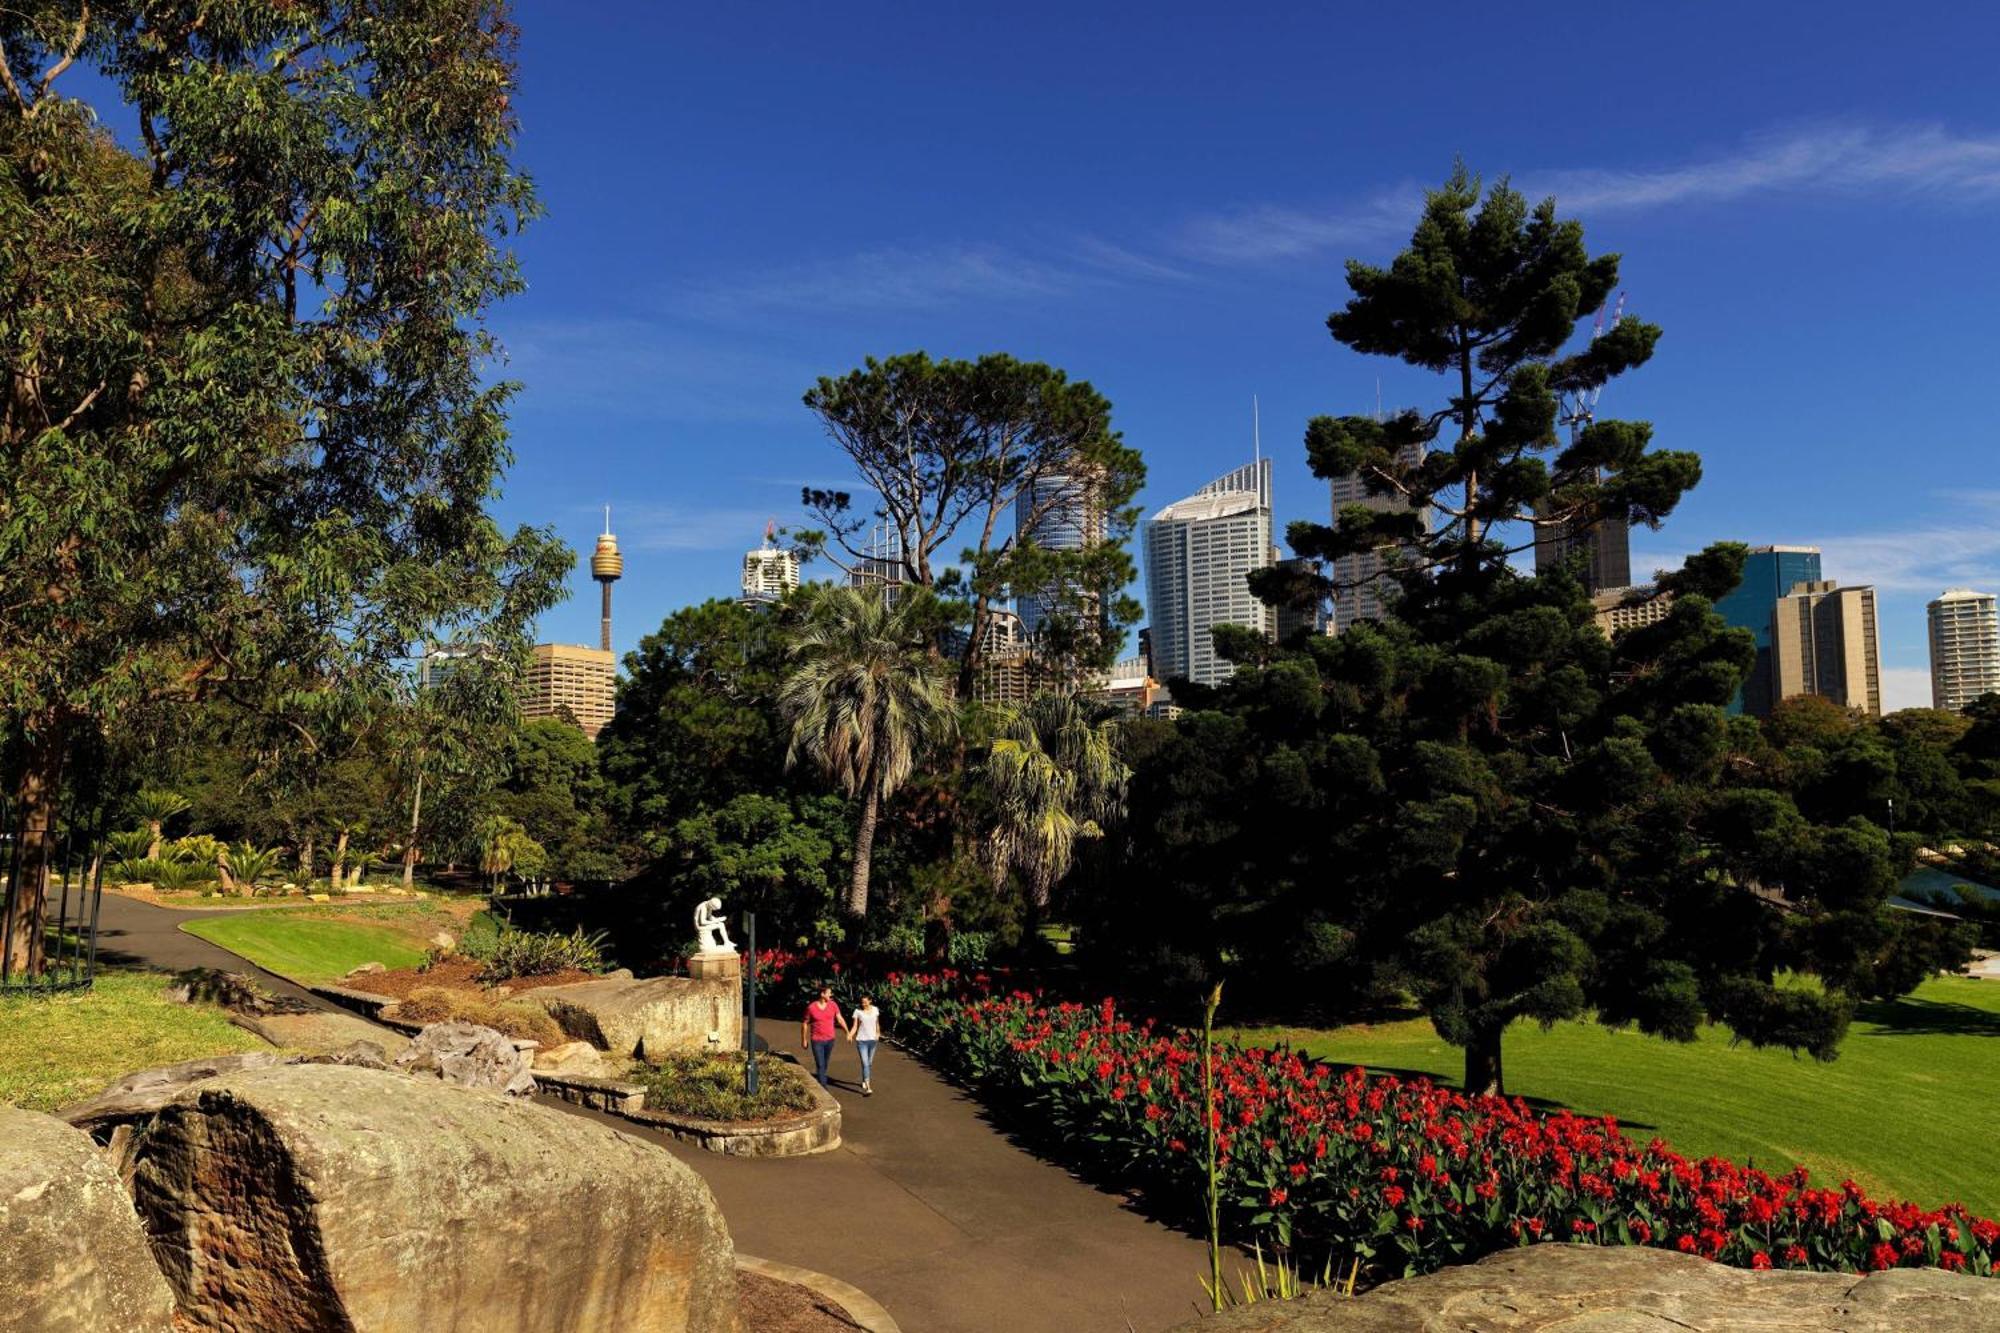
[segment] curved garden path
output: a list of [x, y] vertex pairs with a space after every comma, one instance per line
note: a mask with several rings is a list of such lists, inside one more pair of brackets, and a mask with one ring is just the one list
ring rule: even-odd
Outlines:
[[248, 975], [269, 992], [305, 1001], [322, 1010], [333, 1010], [333, 1006], [289, 980], [261, 968], [241, 956], [180, 929], [181, 923], [253, 909], [173, 909], [160, 907], [108, 889], [103, 892], [100, 906], [98, 956], [100, 963], [138, 965], [175, 971], [204, 966]]
[[[659, 1143], [707, 1179], [741, 1251], [839, 1277], [879, 1301], [909, 1333], [1153, 1333], [1203, 1310], [1206, 1251], [1201, 1241], [1142, 1218], [1118, 1199], [1020, 1148], [985, 1119], [979, 1104], [914, 1059], [885, 1044], [876, 1057], [874, 1097], [859, 1096], [854, 1048], [843, 1043], [835, 1056], [836, 1095], [843, 1104], [843, 1147], [828, 1153], [790, 1160], [725, 1157], [684, 1145], [628, 1121], [600, 1116], [623, 1131]], [[324, 1005], [318, 998], [217, 945], [178, 930], [180, 923], [219, 912], [165, 909], [107, 891], [101, 909], [100, 959], [176, 969], [203, 966], [249, 972], [270, 990]], [[779, 1052], [797, 1051], [797, 1021], [764, 1020], [759, 1034]], [[545, 1098], [555, 1108], [588, 1117], [600, 1114]]]
[[[617, 1127], [661, 1143], [708, 1181], [740, 1250], [831, 1274], [862, 1289], [888, 1309], [907, 1333], [1146, 1333], [1175, 1325], [1207, 1308], [1200, 1282], [1208, 1263], [1203, 1242], [1145, 1219], [1108, 1194], [1022, 1149], [988, 1123], [977, 1103], [911, 1057], [885, 1044], [876, 1057], [873, 1098], [859, 1096], [854, 1048], [843, 1042], [834, 1059], [835, 1094], [843, 1105], [843, 1146], [829, 1153], [790, 1159], [729, 1158], [676, 1142], [620, 1119]], [[759, 1020], [759, 1034], [779, 1052], [797, 1052], [798, 1022]]]

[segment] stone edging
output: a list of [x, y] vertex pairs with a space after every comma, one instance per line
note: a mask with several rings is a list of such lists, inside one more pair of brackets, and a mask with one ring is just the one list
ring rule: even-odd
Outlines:
[[839, 1279], [811, 1270], [739, 1253], [735, 1257], [737, 1267], [757, 1275], [803, 1287], [834, 1303], [856, 1324], [870, 1333], [901, 1333], [900, 1327], [887, 1310], [861, 1290]]
[[533, 1070], [538, 1091], [653, 1128], [674, 1138], [720, 1154], [765, 1157], [812, 1155], [841, 1147], [841, 1109], [837, 1100], [814, 1082], [808, 1085], [817, 1105], [814, 1109], [786, 1119], [753, 1124], [704, 1120], [644, 1108], [644, 1086], [630, 1081]]
[[371, 1020], [380, 1020], [381, 1011], [398, 1003], [397, 998], [334, 984], [320, 984], [305, 987], [309, 992]]

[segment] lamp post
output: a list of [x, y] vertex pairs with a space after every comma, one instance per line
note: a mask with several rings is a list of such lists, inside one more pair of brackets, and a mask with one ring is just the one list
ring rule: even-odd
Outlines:
[[744, 917], [746, 949], [749, 964], [744, 973], [746, 992], [745, 1006], [746, 1016], [744, 1028], [745, 1060], [745, 1095], [754, 1096], [758, 1089], [758, 1074], [755, 1062], [756, 982], [757, 956], [755, 934], [755, 912], [746, 912]]

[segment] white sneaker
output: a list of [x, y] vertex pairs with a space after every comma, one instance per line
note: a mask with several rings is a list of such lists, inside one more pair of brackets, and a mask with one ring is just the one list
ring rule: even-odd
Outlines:
[[865, 1096], [872, 1096], [872, 1082], [868, 1081], [864, 1081], [862, 1085], [862, 1090]]

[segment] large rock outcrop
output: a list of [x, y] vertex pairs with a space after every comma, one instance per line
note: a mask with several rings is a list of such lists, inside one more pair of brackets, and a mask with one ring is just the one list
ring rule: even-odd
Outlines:
[[434, 1081], [344, 1066], [294, 1065], [232, 1072], [191, 1087], [161, 1109], [130, 1149], [131, 1188], [157, 1257], [193, 1327], [243, 1333], [402, 1330], [544, 1333], [644, 1329], [714, 1333], [737, 1328], [732, 1244], [706, 1184], [666, 1152], [599, 1124], [534, 1104]]
[[530, 1071], [530, 1058], [515, 1048], [511, 1040], [493, 1028], [460, 1021], [447, 1021], [426, 1025], [395, 1058], [396, 1067], [412, 1074], [429, 1075], [450, 1083], [518, 1096], [532, 1095], [535, 1085]]
[[52, 1117], [0, 1105], [0, 1333], [92, 1333], [113, 1329], [135, 1333], [165, 1333], [172, 1328], [173, 1295], [148, 1254], [145, 1234], [114, 1168], [87, 1135]]
[[738, 982], [674, 977], [637, 979], [606, 978], [563, 986], [536, 988], [525, 997], [541, 1004], [569, 1036], [592, 1043], [618, 1059], [637, 1055], [656, 1061], [674, 1051], [733, 1050], [742, 1048], [742, 991]]
[[1520, 1333], [1558, 1329], [1565, 1333], [1675, 1333], [1688, 1329], [1759, 1333], [1983, 1333], [2000, 1327], [2000, 1281], [1927, 1270], [1898, 1270], [1869, 1274], [1752, 1272], [1661, 1249], [1544, 1244], [1493, 1255], [1476, 1264], [1447, 1268], [1429, 1276], [1391, 1282], [1351, 1299], [1320, 1292], [1295, 1301], [1252, 1305], [1180, 1325], [1186, 1333]]

